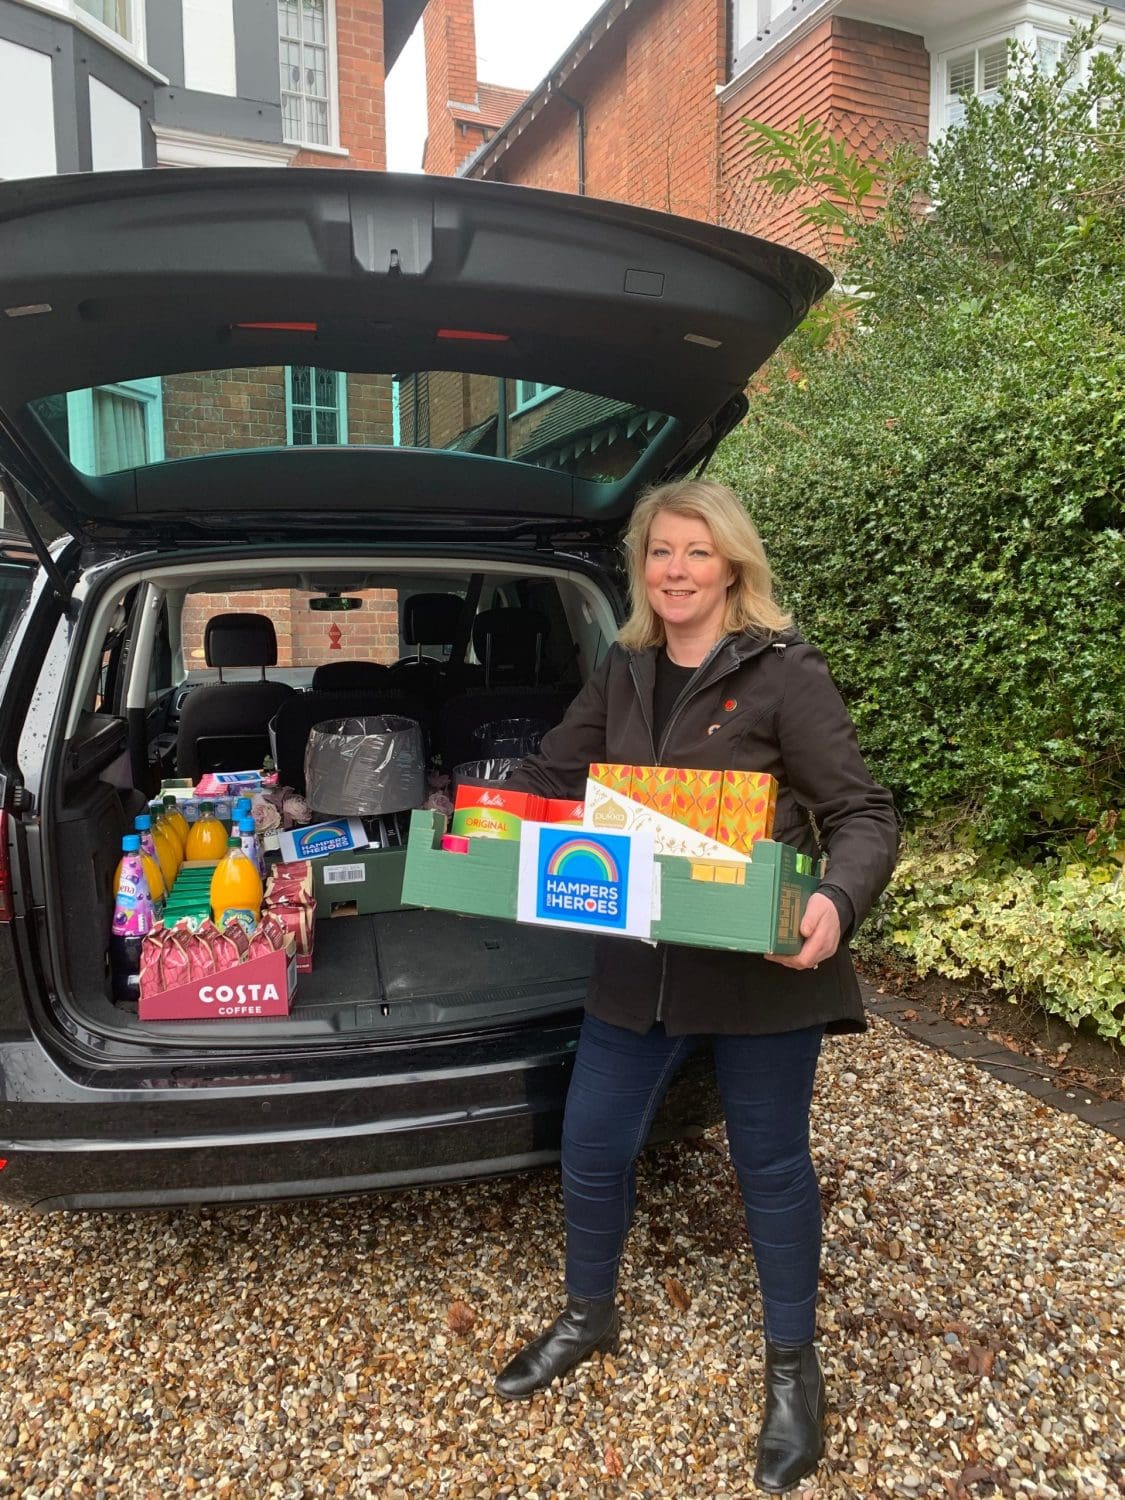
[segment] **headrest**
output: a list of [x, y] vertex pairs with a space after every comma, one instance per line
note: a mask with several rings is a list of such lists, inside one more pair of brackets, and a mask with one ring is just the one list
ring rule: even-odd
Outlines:
[[312, 691], [347, 691], [378, 687], [383, 684], [388, 667], [380, 663], [358, 660], [338, 660], [317, 666], [314, 672], [311, 685]]
[[477, 658], [484, 667], [486, 685], [503, 685], [507, 683], [534, 684], [539, 682], [543, 645], [549, 626], [546, 616], [538, 610], [526, 608], [494, 608], [477, 614], [473, 627], [473, 645]]
[[458, 595], [446, 593], [417, 593], [404, 600], [402, 612], [402, 638], [407, 645], [449, 645], [453, 643], [464, 602]]
[[277, 661], [277, 642], [273, 623], [267, 616], [250, 613], [227, 613], [214, 616], [206, 622], [204, 636], [204, 653], [208, 665], [216, 668], [273, 666]]

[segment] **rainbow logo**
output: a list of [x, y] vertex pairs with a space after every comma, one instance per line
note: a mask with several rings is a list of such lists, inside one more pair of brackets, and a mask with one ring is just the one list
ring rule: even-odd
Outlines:
[[546, 874], [551, 877], [562, 877], [576, 872], [571, 867], [578, 861], [591, 860], [595, 865], [599, 878], [607, 883], [616, 884], [620, 879], [618, 865], [604, 845], [586, 838], [569, 838], [557, 847], [546, 865]]
[[626, 925], [627, 887], [630, 855], [628, 839], [616, 835], [594, 835], [544, 827], [539, 830], [537, 858], [536, 914], [540, 917], [601, 930], [622, 931]]

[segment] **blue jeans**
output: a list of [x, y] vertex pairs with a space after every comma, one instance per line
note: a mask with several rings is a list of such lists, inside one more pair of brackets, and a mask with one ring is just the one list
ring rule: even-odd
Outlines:
[[[821, 1204], [809, 1148], [809, 1110], [823, 1026], [767, 1035], [666, 1036], [660, 1023], [643, 1036], [587, 1015], [583, 1023], [563, 1121], [562, 1170], [567, 1235], [566, 1284], [572, 1296], [607, 1299], [615, 1294], [619, 1262], [635, 1206], [635, 1161], [647, 1138], [654, 1117], [677, 1069], [701, 1043], [710, 1040], [733, 1164], [737, 1173], [762, 1294], [766, 1338], [777, 1346], [796, 1347], [814, 1338], [821, 1237]], [[683, 1214], [691, 1221], [690, 1184], [685, 1182]]]

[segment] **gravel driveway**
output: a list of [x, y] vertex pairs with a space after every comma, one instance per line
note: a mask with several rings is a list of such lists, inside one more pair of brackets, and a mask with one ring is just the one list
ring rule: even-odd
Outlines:
[[[559, 1307], [562, 1241], [557, 1173], [367, 1199], [200, 1212], [34, 1217], [0, 1209], [0, 1320], [7, 1338], [0, 1380], [0, 1494], [24, 1497], [376, 1495], [382, 1497], [748, 1496], [760, 1381], [759, 1301], [724, 1141], [718, 1134], [650, 1153], [642, 1163], [638, 1213], [623, 1279], [627, 1329], [620, 1353], [579, 1368], [558, 1391], [512, 1407], [492, 1398], [491, 1372]], [[876, 1017], [870, 1036], [828, 1042], [819, 1077], [814, 1139], [826, 1210], [821, 1346], [829, 1387], [828, 1457], [805, 1496], [1121, 1496], [1125, 1465], [1122, 1321], [1123, 1149], [1112, 1138], [945, 1054], [925, 1048]]]

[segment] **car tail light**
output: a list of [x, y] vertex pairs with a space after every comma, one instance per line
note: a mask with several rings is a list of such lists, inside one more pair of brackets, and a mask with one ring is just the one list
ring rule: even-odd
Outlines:
[[510, 342], [510, 335], [503, 333], [461, 329], [439, 328], [436, 335], [439, 339], [459, 341], [502, 342]]
[[2, 1171], [7, 1167], [8, 1163], [8, 1158], [0, 1158], [0, 1171]]
[[6, 811], [0, 810], [0, 922], [11, 923], [14, 914], [10, 856], [8, 841], [9, 829], [8, 822], [9, 816]]

